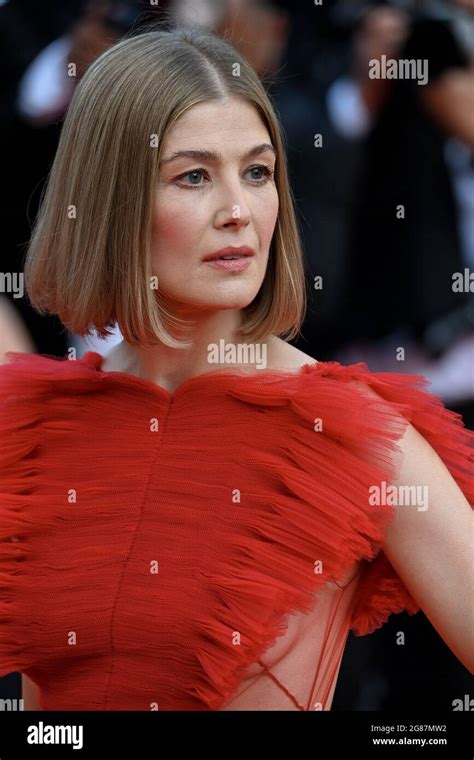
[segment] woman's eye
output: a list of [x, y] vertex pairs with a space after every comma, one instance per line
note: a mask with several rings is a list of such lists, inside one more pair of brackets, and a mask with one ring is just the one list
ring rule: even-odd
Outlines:
[[[247, 170], [247, 173], [252, 172], [262, 172], [264, 176], [258, 177], [252, 176], [251, 183], [255, 185], [263, 185], [272, 178], [274, 171], [266, 165], [258, 165]], [[207, 174], [206, 170], [202, 168], [199, 168], [186, 173], [177, 178], [181, 181], [186, 178], [193, 178], [197, 180], [197, 182], [192, 181], [183, 183], [186, 185], [193, 187], [202, 187], [201, 183], [199, 183], [200, 175]]]
[[[182, 177], [178, 178], [180, 179], [184, 179], [182, 178], [191, 177], [200, 174], [201, 174], [205, 171], [202, 169], [197, 169], [180, 176]], [[190, 183], [193, 184], [195, 183]]]
[[259, 171], [263, 172], [263, 176], [258, 180], [255, 180], [260, 184], [262, 184], [273, 176], [273, 170], [269, 167], [265, 165], [258, 165], [249, 169], [250, 172]]

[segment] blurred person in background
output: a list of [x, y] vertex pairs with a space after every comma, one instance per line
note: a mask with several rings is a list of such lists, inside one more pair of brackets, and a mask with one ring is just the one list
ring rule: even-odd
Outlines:
[[[345, 360], [364, 355], [375, 369], [394, 369], [401, 360], [397, 348], [404, 348], [403, 370], [427, 375], [432, 382], [432, 389], [463, 414], [467, 423], [474, 426], [474, 307], [469, 288], [456, 289], [452, 283], [455, 275], [467, 283], [474, 264], [474, 71], [472, 58], [474, 41], [474, 4], [465, 2], [463, 11], [455, 12], [456, 4], [436, 3], [424, 4], [431, 13], [418, 14], [407, 24], [406, 11], [385, 5], [369, 10], [361, 19], [355, 35], [352, 75], [335, 81], [328, 93], [328, 105], [335, 128], [350, 139], [364, 139], [365, 169], [356, 190], [357, 202], [353, 217], [353, 252], [350, 276], [351, 288], [346, 310], [347, 344], [337, 355]], [[369, 78], [369, 63], [384, 55], [410, 61], [427, 61], [429, 80], [424, 86], [411, 79]]]
[[[142, 0], [76, 0], [66, 3], [50, 0], [41, 4], [41, 12], [29, 3], [13, 0], [0, 7], [0, 35], [4, 52], [3, 65], [4, 89], [1, 102], [2, 121], [0, 131], [4, 155], [18, 159], [9, 165], [9, 177], [0, 199], [0, 212], [4, 237], [3, 241], [2, 270], [13, 274], [22, 273], [27, 243], [38, 208], [42, 190], [55, 154], [63, 119], [76, 85], [95, 58], [114, 43], [136, 23], [159, 18], [166, 12], [166, 0], [155, 7]], [[119, 331], [107, 341], [100, 341], [92, 335], [87, 343], [77, 336], [71, 336], [54, 315], [39, 315], [31, 306], [27, 298], [14, 299], [10, 293], [6, 293], [17, 320], [22, 320], [39, 352], [63, 357], [69, 345], [74, 344], [80, 355], [88, 348], [99, 345], [106, 352], [121, 339]], [[22, 44], [11, 44], [21, 38]]]

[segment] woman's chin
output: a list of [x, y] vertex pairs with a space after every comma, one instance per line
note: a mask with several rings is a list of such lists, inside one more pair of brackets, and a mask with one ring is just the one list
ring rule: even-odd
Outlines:
[[169, 310], [173, 312], [176, 310], [185, 311], [190, 311], [194, 310], [203, 311], [232, 310], [242, 309], [250, 305], [258, 293], [258, 289], [245, 289], [245, 291], [238, 293], [216, 293], [216, 292], [205, 294], [201, 293], [199, 296], [185, 298], [182, 293], [179, 298], [176, 296], [172, 298], [167, 297], [163, 300], [163, 304]]

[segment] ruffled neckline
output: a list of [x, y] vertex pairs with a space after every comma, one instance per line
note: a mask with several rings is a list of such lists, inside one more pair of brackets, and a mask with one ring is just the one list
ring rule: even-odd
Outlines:
[[324, 373], [324, 369], [331, 365], [342, 366], [337, 362], [325, 362], [321, 361], [305, 363], [295, 370], [275, 369], [267, 369], [250, 373], [245, 371], [222, 369], [202, 373], [189, 378], [182, 382], [172, 393], [162, 386], [149, 380], [122, 371], [106, 370], [101, 369], [106, 357], [96, 351], [88, 351], [77, 361], [93, 368], [96, 372], [105, 377], [110, 377], [121, 383], [131, 384], [172, 401], [190, 389], [203, 383], [210, 386], [216, 383], [242, 381], [252, 384], [257, 380], [284, 382], [290, 380], [297, 380], [310, 373]]

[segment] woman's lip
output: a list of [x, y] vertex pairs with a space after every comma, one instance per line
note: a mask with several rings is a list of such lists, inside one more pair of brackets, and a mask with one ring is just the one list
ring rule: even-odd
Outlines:
[[241, 271], [248, 267], [253, 257], [254, 256], [246, 256], [248, 255], [235, 259], [215, 259], [203, 262], [216, 268], [223, 269], [229, 271]]

